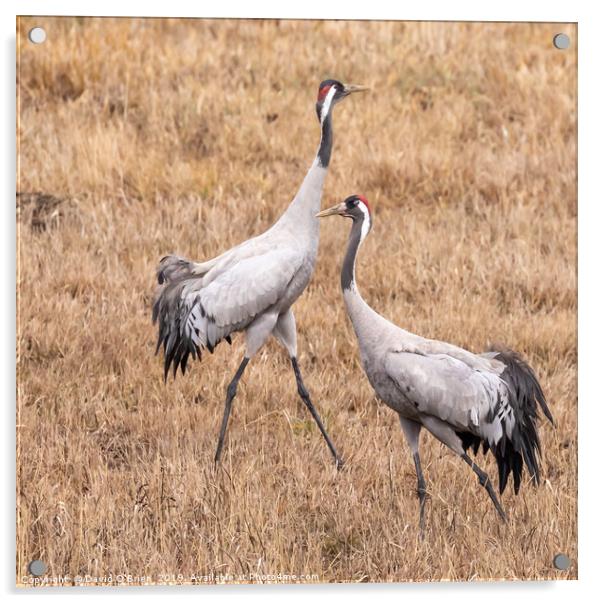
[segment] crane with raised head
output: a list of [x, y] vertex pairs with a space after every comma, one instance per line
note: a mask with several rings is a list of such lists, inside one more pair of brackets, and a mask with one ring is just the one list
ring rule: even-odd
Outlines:
[[476, 354], [451, 344], [421, 337], [396, 326], [375, 311], [364, 301], [356, 285], [355, 268], [358, 249], [371, 230], [372, 220], [369, 202], [362, 196], [354, 194], [341, 203], [318, 213], [318, 217], [337, 215], [352, 219], [352, 225], [341, 273], [341, 283], [346, 309], [358, 340], [362, 366], [378, 398], [398, 413], [402, 428], [413, 456], [417, 478], [417, 491], [420, 503], [420, 531], [424, 532], [424, 509], [427, 492], [419, 456], [419, 435], [423, 427], [464, 460], [476, 474], [480, 483], [486, 490], [501, 518], [505, 521], [506, 516], [488, 476], [467, 453], [471, 447], [475, 455], [481, 446], [484, 453], [491, 450], [498, 465], [500, 495], [505, 490], [509, 475], [513, 475], [514, 489], [518, 495], [525, 464], [534, 483], [538, 485], [540, 477], [540, 441], [538, 433], [538, 406], [553, 425], [553, 419], [540, 385], [531, 367], [513, 350], [498, 349]]
[[265, 232], [242, 243], [207, 261], [196, 262], [174, 255], [165, 256], [156, 268], [159, 286], [153, 306], [153, 323], [158, 322], [157, 353], [162, 346], [164, 354], [164, 375], [166, 380], [171, 366], [175, 378], [178, 368], [185, 373], [189, 357], [200, 359], [204, 350], [211, 352], [223, 339], [230, 343], [233, 333], [244, 332], [246, 341], [244, 357], [227, 388], [225, 405], [215, 457], [216, 464], [220, 459], [233, 399], [236, 395], [238, 383], [248, 363], [272, 334], [285, 348], [289, 355], [299, 394], [319, 428], [339, 468], [342, 462], [321, 421], [303, 381], [297, 357], [296, 325], [292, 306], [308, 285], [314, 270], [319, 242], [319, 221], [315, 216], [320, 208], [322, 191], [330, 160], [333, 142], [332, 116], [335, 105], [349, 95], [367, 89], [362, 86], [344, 84], [335, 80], [325, 80], [319, 85], [316, 109], [321, 129], [321, 136], [317, 154], [296, 195], [282, 216]]

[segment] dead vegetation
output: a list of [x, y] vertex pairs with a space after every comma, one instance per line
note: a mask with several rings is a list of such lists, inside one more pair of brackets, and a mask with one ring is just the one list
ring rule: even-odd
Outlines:
[[[25, 42], [31, 19], [19, 20], [19, 58], [18, 441], [17, 582], [33, 557], [45, 560], [52, 575], [165, 574], [318, 574], [322, 581], [539, 579], [577, 576], [576, 248], [576, 29], [562, 26], [575, 43], [566, 53], [550, 47], [558, 25], [71, 19], [42, 18], [48, 41], [39, 47]], [[544, 481], [538, 490], [527, 485], [518, 497], [503, 496], [510, 523], [503, 527], [470, 472], [429, 436], [424, 439], [423, 464], [430, 494], [425, 541], [418, 541], [414, 469], [393, 413], [376, 402], [359, 366], [357, 348], [343, 309], [337, 278], [348, 225], [336, 219], [323, 224], [319, 262], [311, 286], [296, 305], [301, 364], [327, 428], [348, 463], [337, 475], [323, 442], [297, 398], [285, 354], [272, 342], [249, 367], [236, 400], [222, 468], [214, 470], [212, 461], [225, 387], [242, 354], [242, 342], [220, 347], [184, 378], [163, 386], [161, 361], [153, 355], [156, 334], [149, 321], [154, 267], [160, 256], [173, 251], [204, 259], [268, 227], [291, 199], [312, 159], [319, 136], [313, 105], [318, 82], [328, 76], [373, 86], [373, 93], [341, 105], [335, 116], [335, 146], [323, 206], [357, 192], [367, 195], [375, 209], [375, 235], [367, 241], [357, 275], [363, 293], [373, 306], [407, 329], [478, 350], [500, 341], [527, 355], [541, 378], [558, 426], [542, 428]], [[567, 575], [552, 569], [552, 557], [562, 551], [574, 561]]]

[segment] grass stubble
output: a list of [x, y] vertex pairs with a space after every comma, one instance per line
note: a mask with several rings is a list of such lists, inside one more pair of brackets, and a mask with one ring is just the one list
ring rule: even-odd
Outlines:
[[[576, 244], [576, 27], [562, 26], [574, 42], [564, 53], [550, 46], [559, 24], [239, 21], [43, 18], [18, 21], [18, 238], [17, 583], [22, 585], [29, 560], [43, 558], [49, 575], [148, 576], [153, 581], [189, 581], [193, 575], [261, 581], [266, 574], [317, 575], [320, 581], [400, 581], [577, 578]], [[156, 332], [149, 322], [155, 264], [170, 251], [198, 259], [211, 257], [270, 226], [293, 197], [314, 155], [320, 133], [313, 109], [318, 82], [327, 76], [372, 86], [371, 94], [347, 100], [336, 110], [334, 152], [323, 200], [324, 207], [354, 193], [366, 194], [375, 209], [374, 235], [363, 245], [357, 279], [368, 302], [403, 328], [479, 351], [500, 341], [525, 354], [540, 377], [558, 426], [543, 425], [543, 483], [503, 497], [510, 522], [504, 526], [468, 468], [427, 434], [422, 438], [423, 465], [430, 493], [425, 540], [418, 539], [414, 467], [394, 413], [377, 401], [359, 365], [357, 345], [343, 308], [337, 279], [349, 224], [335, 219], [324, 222], [315, 277], [296, 305], [301, 363], [308, 388], [347, 465], [337, 474], [325, 444], [297, 396], [286, 354], [272, 340], [249, 366], [235, 401], [221, 468], [212, 463], [226, 386], [242, 356], [242, 336], [206, 355], [185, 377], [163, 384], [161, 360], [153, 355]], [[49, 39], [39, 47], [27, 42], [26, 33], [33, 24], [45, 27]], [[552, 557], [562, 551], [573, 560], [569, 572], [553, 570]], [[493, 459], [479, 457], [486, 471], [497, 478]]]

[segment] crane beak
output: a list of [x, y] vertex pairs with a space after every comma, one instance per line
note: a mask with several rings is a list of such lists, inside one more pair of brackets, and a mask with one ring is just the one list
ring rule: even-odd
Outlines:
[[320, 218], [325, 217], [332, 215], [345, 215], [346, 209], [345, 203], [340, 203], [332, 207], [324, 210], [316, 214], [315, 218], [316, 217]]
[[345, 84], [344, 87], [344, 92], [345, 96], [356, 92], [360, 92], [369, 90], [370, 88], [366, 86], [360, 85], [349, 84]]

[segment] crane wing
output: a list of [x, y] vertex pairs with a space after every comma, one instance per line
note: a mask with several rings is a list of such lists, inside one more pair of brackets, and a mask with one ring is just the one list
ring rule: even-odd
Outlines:
[[433, 416], [447, 423], [456, 429], [484, 435], [483, 429], [487, 430], [486, 419], [490, 409], [494, 407], [499, 395], [502, 384], [497, 376], [491, 373], [475, 370], [457, 358], [443, 354], [416, 354], [404, 352], [389, 352], [385, 359], [385, 370], [404, 396], [416, 407], [419, 413]]
[[302, 254], [291, 248], [276, 248], [264, 253], [243, 259], [221, 273], [199, 291], [190, 291], [187, 295], [197, 296], [212, 320], [219, 328], [234, 325], [254, 317], [276, 302], [284, 293], [288, 285], [301, 266], [303, 258]]
[[175, 374], [179, 365], [185, 371], [188, 355], [200, 356], [203, 348], [213, 351], [214, 347], [231, 333], [245, 327], [258, 315], [280, 299], [302, 264], [303, 256], [293, 248], [276, 247], [269, 251], [250, 257], [246, 257], [224, 269], [206, 285], [203, 277], [192, 277], [173, 282], [167, 281], [158, 293], [153, 309], [153, 321], [159, 321], [159, 333], [157, 350], [163, 345], [165, 357], [165, 376], [173, 361]]

